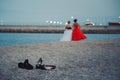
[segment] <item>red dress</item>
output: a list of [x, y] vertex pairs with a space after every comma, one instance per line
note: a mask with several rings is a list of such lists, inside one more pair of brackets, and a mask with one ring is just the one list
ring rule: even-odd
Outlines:
[[74, 28], [72, 34], [72, 41], [76, 41], [80, 40], [85, 39], [87, 38], [80, 29], [80, 27], [78, 23], [74, 23]]

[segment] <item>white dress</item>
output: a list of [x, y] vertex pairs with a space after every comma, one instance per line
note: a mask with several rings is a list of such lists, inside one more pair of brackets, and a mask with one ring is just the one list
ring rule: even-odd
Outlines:
[[62, 37], [60, 41], [71, 41], [72, 35], [72, 27], [69, 23], [68, 25], [67, 23], [66, 28]]

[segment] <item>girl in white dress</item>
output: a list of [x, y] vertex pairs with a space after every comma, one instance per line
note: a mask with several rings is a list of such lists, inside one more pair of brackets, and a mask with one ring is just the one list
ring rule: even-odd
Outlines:
[[67, 22], [69, 23], [65, 26], [65, 30], [63, 35], [60, 41], [71, 41], [72, 35], [72, 24], [71, 26], [70, 21]]

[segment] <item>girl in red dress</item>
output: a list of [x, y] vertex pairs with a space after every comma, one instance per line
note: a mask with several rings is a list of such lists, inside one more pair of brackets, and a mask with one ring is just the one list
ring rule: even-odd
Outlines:
[[80, 26], [77, 22], [77, 19], [74, 19], [74, 21], [73, 28], [74, 26], [72, 33], [72, 41], [77, 41], [82, 40], [87, 38], [86, 35], [85, 36], [81, 30], [80, 31]]

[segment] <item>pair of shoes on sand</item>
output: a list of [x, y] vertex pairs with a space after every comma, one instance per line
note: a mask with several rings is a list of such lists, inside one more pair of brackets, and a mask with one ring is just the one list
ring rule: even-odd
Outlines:
[[[43, 62], [42, 58], [40, 58], [37, 63], [35, 67], [37, 68], [35, 69], [47, 70], [51, 70], [56, 68], [56, 66], [54, 65], [45, 65], [41, 63]], [[29, 62], [27, 58], [24, 62], [25, 63], [20, 62], [19, 64], [18, 62], [18, 67], [24, 69], [30, 70], [34, 68], [33, 67]]]

